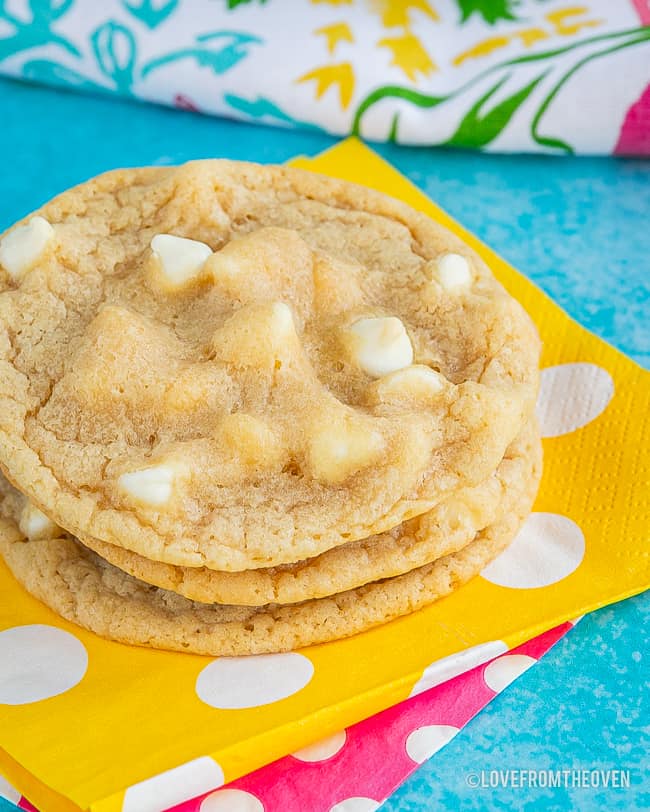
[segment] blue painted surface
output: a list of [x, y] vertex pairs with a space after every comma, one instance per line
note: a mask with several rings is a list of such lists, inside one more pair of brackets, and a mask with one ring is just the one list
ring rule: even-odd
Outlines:
[[[650, 809], [650, 689], [648, 661], [650, 649], [650, 596], [645, 595], [597, 612], [583, 621], [544, 660], [498, 698], [429, 763], [425, 765], [382, 807], [388, 812], [445, 809]], [[650, 367], [650, 161], [501, 156], [385, 146], [377, 150], [442, 206], [536, 282], [579, 321], [645, 366]], [[0, 183], [0, 231], [62, 189], [103, 171], [120, 166], [176, 163], [194, 158], [219, 156], [278, 163], [298, 154], [315, 154], [335, 142], [326, 135], [245, 125], [125, 102], [80, 96], [0, 81], [0, 145], [4, 159]], [[628, 790], [577, 789], [559, 790], [470, 789], [467, 775], [494, 769], [585, 769], [629, 768], [632, 785]]]

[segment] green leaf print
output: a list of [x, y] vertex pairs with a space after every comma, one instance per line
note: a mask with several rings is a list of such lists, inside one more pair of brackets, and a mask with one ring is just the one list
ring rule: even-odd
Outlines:
[[503, 130], [517, 110], [548, 72], [544, 72], [528, 84], [495, 106], [488, 112], [483, 115], [482, 110], [495, 93], [511, 78], [511, 73], [501, 79], [485, 94], [475, 103], [462, 120], [457, 130], [451, 138], [445, 143], [449, 146], [461, 147], [482, 148], [495, 139]]
[[483, 17], [484, 21], [491, 25], [495, 24], [500, 20], [506, 20], [513, 21], [517, 19], [513, 10], [519, 3], [515, 0], [456, 0], [461, 12], [461, 23], [466, 22], [470, 16], [476, 12]]
[[391, 124], [388, 140], [391, 143], [398, 143], [399, 114], [395, 113], [392, 119]]
[[453, 94], [446, 96], [435, 96], [416, 91], [412, 89], [394, 85], [379, 87], [370, 93], [361, 103], [357, 109], [352, 123], [351, 134], [361, 137], [360, 128], [362, 119], [366, 111], [385, 98], [393, 98], [402, 99], [418, 107], [426, 109], [434, 107], [447, 101]]
[[91, 42], [94, 54], [100, 68], [105, 75], [114, 82], [116, 90], [129, 96], [132, 83], [136, 59], [136, 43], [135, 38], [130, 30], [119, 23], [113, 21], [109, 21], [95, 30], [91, 37]]
[[162, 3], [156, 3], [151, 0], [134, 0], [130, 2], [127, 0], [123, 0], [123, 4], [130, 13], [146, 25], [150, 29], [154, 29], [164, 21], [178, 6], [179, 0], [168, 0]]
[[[230, 11], [234, 9], [241, 5], [246, 5], [252, 2], [255, 2], [255, 0], [227, 0], [227, 7]], [[265, 4], [268, 0], [257, 0], [261, 4]]]
[[[492, 75], [498, 77], [497, 83], [471, 107], [452, 138], [444, 143], [459, 146], [481, 147], [489, 143], [504, 129], [528, 96], [544, 78], [551, 75], [557, 64], [556, 57], [587, 52], [561, 75], [552, 89], [538, 106], [528, 124], [533, 140], [541, 146], [567, 153], [573, 152], [572, 147], [560, 138], [542, 135], [540, 129], [542, 119], [553, 100], [567, 81], [587, 63], [611, 53], [650, 41], [650, 27], [637, 27], [593, 36], [567, 45], [540, 52], [527, 54], [495, 64], [470, 79], [445, 96], [433, 96], [400, 86], [388, 85], [377, 88], [361, 101], [353, 118], [352, 133], [360, 137], [363, 118], [370, 109], [389, 99], [401, 100], [421, 109], [428, 109], [444, 105], [450, 101], [474, 94], [476, 85]], [[545, 64], [537, 78], [484, 115], [481, 115], [482, 108], [492, 95], [507, 81], [515, 79], [520, 71], [538, 62]], [[594, 51], [601, 43], [604, 47]], [[432, 144], [440, 143], [432, 140]]]
[[644, 27], [633, 31], [636, 35], [633, 39], [617, 43], [603, 50], [590, 54], [582, 59], [562, 76], [543, 101], [533, 119], [531, 123], [531, 134], [535, 142], [539, 145], [560, 150], [568, 154], [573, 154], [574, 150], [570, 145], [557, 138], [540, 135], [539, 128], [541, 121], [548, 108], [561, 89], [572, 76], [586, 64], [597, 58], [610, 54], [634, 45], [650, 41], [650, 27]]

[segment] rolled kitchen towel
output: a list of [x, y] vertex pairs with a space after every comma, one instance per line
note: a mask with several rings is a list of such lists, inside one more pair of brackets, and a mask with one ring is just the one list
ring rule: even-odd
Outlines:
[[579, 3], [563, 0], [187, 0], [7, 0], [0, 2], [0, 72], [31, 81], [136, 98], [214, 114], [284, 126], [314, 128], [340, 135], [352, 133], [372, 140], [517, 152], [650, 154], [650, 0], [589, 0]]

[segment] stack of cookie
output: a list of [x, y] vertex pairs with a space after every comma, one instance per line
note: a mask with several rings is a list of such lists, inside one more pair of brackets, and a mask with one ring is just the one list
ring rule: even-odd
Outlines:
[[205, 160], [180, 167], [114, 171], [64, 193], [6, 233], [0, 241], [0, 468], [0, 552], [16, 577], [31, 593], [68, 619], [113, 640], [214, 655], [233, 655], [286, 650], [350, 635], [420, 608], [459, 587], [505, 548], [530, 510], [540, 476], [540, 442], [532, 414], [538, 382], [538, 339], [531, 321], [472, 250], [435, 222], [408, 207], [371, 190], [294, 169]]

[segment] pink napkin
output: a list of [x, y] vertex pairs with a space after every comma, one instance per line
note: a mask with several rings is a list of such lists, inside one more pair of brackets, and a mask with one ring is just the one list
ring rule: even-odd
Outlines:
[[174, 807], [173, 812], [291, 812], [343, 812], [349, 810], [368, 812], [376, 808], [425, 761], [446, 744], [505, 687], [536, 662], [572, 627], [573, 623], [564, 623], [497, 658], [417, 695], [311, 747], [290, 755], [235, 781], [223, 788]]

